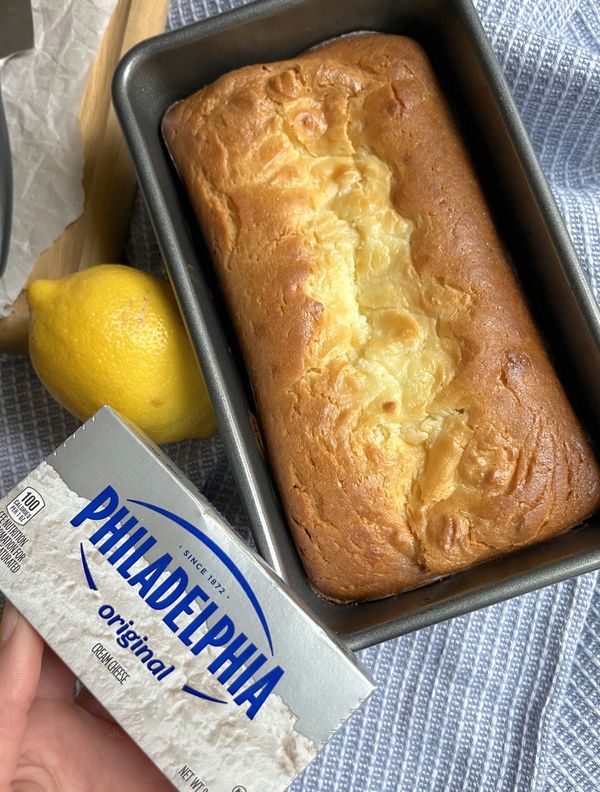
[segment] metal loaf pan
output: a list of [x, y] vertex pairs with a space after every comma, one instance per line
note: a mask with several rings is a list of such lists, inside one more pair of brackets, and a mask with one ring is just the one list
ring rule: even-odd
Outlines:
[[245, 65], [291, 57], [322, 41], [351, 31], [370, 30], [410, 35], [417, 39], [428, 53], [466, 141], [501, 234], [513, 260], [520, 282], [574, 407], [592, 439], [600, 438], [600, 313], [581, 270], [559, 212], [526, 135], [494, 55], [469, 0], [264, 0], [142, 43], [127, 54], [116, 71], [113, 89], [115, 106], [126, 137], [164, 259], [215, 405], [221, 432], [259, 551], [315, 613], [355, 650], [600, 567], [600, 514], [583, 526], [547, 542], [483, 564], [417, 590], [375, 602], [347, 605], [324, 601], [311, 588], [296, 554], [258, 436], [251, 391], [202, 238], [182, 187], [160, 136], [160, 121], [168, 107], [228, 71]]

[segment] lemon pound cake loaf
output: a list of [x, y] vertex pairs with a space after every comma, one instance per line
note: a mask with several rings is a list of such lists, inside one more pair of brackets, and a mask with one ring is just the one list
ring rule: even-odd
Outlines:
[[321, 593], [338, 600], [372, 599], [390, 595], [565, 530], [595, 510], [600, 498], [599, 472], [590, 448], [555, 375], [514, 278], [467, 155], [422, 49], [408, 38], [367, 33], [340, 39], [289, 61], [248, 67], [226, 75], [168, 111], [162, 131], [210, 246], [252, 380], [272, 466], [294, 538], [308, 574]]

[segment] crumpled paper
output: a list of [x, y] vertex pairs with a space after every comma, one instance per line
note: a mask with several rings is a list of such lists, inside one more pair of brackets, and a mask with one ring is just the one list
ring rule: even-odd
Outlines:
[[84, 161], [78, 111], [88, 73], [117, 0], [32, 0], [36, 50], [9, 59], [0, 70], [3, 98], [11, 142], [14, 179], [13, 224], [7, 271], [0, 281], [0, 317], [9, 314], [11, 305], [25, 284], [37, 258], [83, 212], [84, 194], [81, 182]]

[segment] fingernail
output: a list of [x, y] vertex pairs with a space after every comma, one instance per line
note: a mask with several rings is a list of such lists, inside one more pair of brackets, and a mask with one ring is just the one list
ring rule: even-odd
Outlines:
[[0, 623], [0, 649], [8, 642], [14, 632], [19, 616], [18, 612], [11, 604], [7, 602]]

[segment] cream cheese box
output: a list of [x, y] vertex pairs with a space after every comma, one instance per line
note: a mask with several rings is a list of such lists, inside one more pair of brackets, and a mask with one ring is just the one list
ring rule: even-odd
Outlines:
[[0, 588], [178, 790], [209, 792], [279, 792], [292, 781], [373, 690], [373, 682], [349, 650], [313, 618], [270, 568], [240, 540], [224, 519], [157, 447], [105, 406], [0, 502]]

